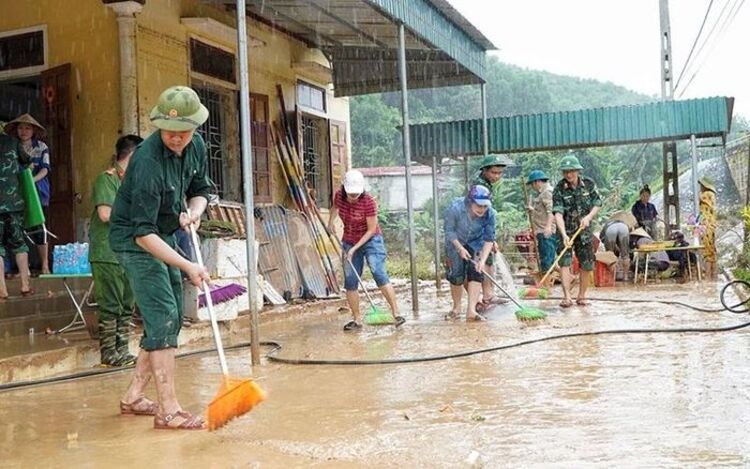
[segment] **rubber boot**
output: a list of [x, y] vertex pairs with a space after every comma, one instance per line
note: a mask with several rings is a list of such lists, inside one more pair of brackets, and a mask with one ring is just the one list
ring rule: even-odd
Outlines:
[[116, 346], [116, 320], [112, 318], [107, 318], [99, 317], [99, 324], [100, 359], [103, 366], [119, 366], [118, 363], [120, 355], [118, 354]]
[[118, 357], [118, 366], [129, 366], [135, 364], [136, 357], [130, 354], [129, 349], [129, 341], [131, 314], [121, 315], [116, 321], [116, 325], [115, 346]]

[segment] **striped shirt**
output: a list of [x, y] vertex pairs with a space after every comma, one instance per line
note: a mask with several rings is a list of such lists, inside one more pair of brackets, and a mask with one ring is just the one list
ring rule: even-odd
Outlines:
[[[353, 203], [349, 201], [343, 191], [339, 188], [334, 197], [334, 205], [338, 210], [338, 214], [342, 221], [344, 226], [343, 242], [351, 244], [356, 244], [367, 231], [367, 218], [377, 216], [377, 204], [375, 200], [371, 195], [364, 193]], [[374, 235], [382, 233], [378, 224]]]

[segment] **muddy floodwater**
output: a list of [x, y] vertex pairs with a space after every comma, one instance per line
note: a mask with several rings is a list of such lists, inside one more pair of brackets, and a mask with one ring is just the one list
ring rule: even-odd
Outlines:
[[[227, 353], [233, 375], [253, 376], [268, 393], [268, 399], [250, 413], [215, 432], [155, 431], [150, 417], [123, 417], [118, 414], [118, 400], [129, 379], [127, 372], [0, 393], [0, 467], [181, 467], [192, 468], [267, 467], [660, 467], [749, 466], [750, 450], [747, 439], [750, 416], [750, 332], [745, 330], [709, 334], [687, 333], [591, 336], [557, 340], [451, 360], [411, 364], [363, 366], [306, 366], [267, 362], [251, 370], [248, 348]], [[484, 348], [563, 333], [626, 328], [722, 327], [749, 321], [748, 315], [698, 311], [675, 305], [627, 301], [665, 299], [716, 309], [720, 284], [701, 283], [592, 290], [591, 297], [617, 299], [621, 302], [595, 302], [585, 308], [560, 309], [554, 300], [532, 302], [550, 313], [547, 321], [531, 326], [516, 322], [513, 305], [495, 307], [485, 323], [446, 322], [442, 318], [449, 308], [449, 296], [427, 288], [420, 293], [421, 312], [398, 330], [386, 326], [366, 327], [361, 333], [344, 333], [345, 313], [307, 315], [264, 324], [260, 337], [284, 343], [279, 356], [296, 358], [370, 360], [439, 355]], [[178, 359], [178, 393], [184, 406], [193, 412], [203, 410], [219, 386], [218, 361], [213, 353]], [[409, 311], [408, 292], [400, 295], [404, 311]]]

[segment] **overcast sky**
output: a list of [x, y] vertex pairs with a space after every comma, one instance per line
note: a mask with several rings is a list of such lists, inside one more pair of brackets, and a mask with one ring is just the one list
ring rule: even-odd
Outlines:
[[[547, 70], [554, 73], [609, 81], [646, 94], [660, 96], [659, 0], [449, 0], [453, 5], [499, 48], [495, 53], [501, 61], [533, 69]], [[704, 38], [716, 24], [711, 38], [682, 80], [675, 94], [676, 98], [702, 63], [700, 69], [681, 97], [735, 96], [735, 113], [750, 119], [750, 5], [742, 5], [731, 24], [720, 34], [724, 21], [733, 7], [743, 4], [745, 0], [715, 0], [703, 31]], [[681, 71], [700, 27], [710, 0], [672, 0], [669, 5], [672, 34], [673, 64], [676, 75]], [[724, 15], [716, 22], [724, 8]], [[695, 51], [701, 47], [702, 39]]]

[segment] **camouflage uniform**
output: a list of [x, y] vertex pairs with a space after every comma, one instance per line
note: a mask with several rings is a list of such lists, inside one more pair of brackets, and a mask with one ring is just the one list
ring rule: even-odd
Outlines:
[[98, 216], [98, 206], [112, 206], [121, 183], [122, 171], [115, 163], [115, 166], [99, 174], [95, 181], [92, 194], [93, 212], [91, 216], [89, 236], [90, 240], [89, 260], [91, 264], [99, 315], [99, 334], [101, 363], [106, 365], [121, 366], [129, 364], [136, 358], [129, 354], [129, 328], [134, 304], [134, 300], [128, 279], [109, 245], [109, 223], [105, 223]]
[[7, 258], [6, 245], [13, 254], [29, 252], [24, 240], [23, 227], [25, 206], [20, 190], [19, 175], [22, 164], [27, 164], [31, 161], [21, 147], [20, 143], [16, 138], [5, 135], [0, 135], [0, 236], [2, 236], [2, 242], [0, 246], [0, 254], [3, 258]]
[[[580, 224], [581, 219], [589, 213], [595, 205], [600, 207], [602, 203], [594, 181], [588, 178], [579, 175], [579, 183], [574, 189], [563, 179], [556, 185], [553, 194], [553, 213], [562, 213], [566, 232], [569, 238], [576, 232]], [[573, 249], [583, 270], [588, 271], [593, 271], [595, 258], [593, 248], [593, 236], [590, 227], [582, 231], [574, 242]], [[572, 255], [569, 250], [560, 261], [560, 265], [566, 267], [572, 265]], [[564, 247], [562, 238], [558, 245], [558, 254]]]

